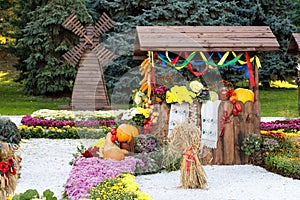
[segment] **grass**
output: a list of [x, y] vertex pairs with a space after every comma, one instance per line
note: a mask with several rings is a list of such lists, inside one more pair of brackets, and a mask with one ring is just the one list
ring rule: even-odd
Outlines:
[[31, 96], [26, 95], [22, 90], [22, 85], [13, 81], [13, 80], [17, 72], [7, 71], [0, 71], [0, 115], [23, 115], [30, 114], [35, 111], [41, 109], [52, 109], [57, 110], [59, 105], [69, 105], [70, 99], [68, 98], [53, 99], [51, 98]]
[[259, 97], [261, 104], [261, 116], [264, 117], [277, 117], [294, 118], [298, 117], [298, 90], [296, 89], [289, 89], [273, 88], [271, 89], [260, 89], [259, 93]]
[[[18, 74], [13, 68], [2, 65], [0, 67], [0, 115], [23, 115], [30, 114], [35, 111], [41, 109], [50, 109], [57, 110], [59, 106], [65, 106], [69, 105], [70, 99], [68, 98], [63, 98], [55, 99], [43, 97], [29, 96], [25, 94], [22, 90], [22, 85], [13, 81]], [[288, 87], [288, 83], [279, 83], [273, 82], [272, 84], [274, 88], [268, 89], [260, 89], [259, 94], [261, 106], [261, 117], [279, 117], [294, 118], [298, 117], [298, 90], [294, 88], [295, 89], [291, 89], [275, 88], [275, 87], [280, 84], [284, 87]]]

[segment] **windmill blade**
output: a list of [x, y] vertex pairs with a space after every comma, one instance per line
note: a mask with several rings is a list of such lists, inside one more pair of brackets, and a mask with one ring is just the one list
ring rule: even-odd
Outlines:
[[81, 37], [83, 37], [86, 33], [86, 31], [84, 27], [79, 20], [75, 14], [74, 13], [72, 14], [68, 17], [67, 16], [66, 20], [61, 24], [65, 27], [69, 30], [70, 30], [76, 34], [77, 35]]
[[113, 27], [114, 23], [114, 21], [104, 12], [100, 18], [99, 19], [95, 26], [94, 32], [94, 36], [99, 37], [106, 31]]
[[74, 68], [79, 61], [85, 49], [85, 45], [81, 43], [81, 44], [76, 45], [75, 47], [67, 52], [63, 55], [63, 58], [69, 62]]
[[93, 48], [93, 50], [100, 63], [101, 66], [104, 67], [112, 60], [115, 58], [115, 54], [110, 51], [102, 46], [103, 45], [99, 44]]

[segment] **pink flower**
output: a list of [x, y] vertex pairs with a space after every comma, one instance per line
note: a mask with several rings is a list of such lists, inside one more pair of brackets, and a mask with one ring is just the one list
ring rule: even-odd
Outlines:
[[74, 165], [69, 178], [65, 186], [65, 190], [68, 197], [72, 199], [77, 200], [81, 198], [88, 198], [88, 193], [91, 188], [92, 187], [97, 185], [105, 179], [110, 178], [114, 178], [118, 176], [123, 172], [125, 172], [133, 174], [136, 168], [136, 166], [145, 164], [141, 160], [133, 157], [127, 156], [124, 160], [120, 161], [109, 159], [101, 159], [97, 157], [93, 157], [89, 158], [80, 157], [75, 160]]

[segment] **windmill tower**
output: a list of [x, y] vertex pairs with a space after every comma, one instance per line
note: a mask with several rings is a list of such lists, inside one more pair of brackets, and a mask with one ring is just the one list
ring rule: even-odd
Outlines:
[[110, 105], [103, 73], [103, 67], [116, 57], [113, 53], [103, 47], [100, 42], [102, 34], [113, 26], [114, 22], [104, 13], [99, 19], [95, 26], [89, 24], [84, 27], [75, 14], [70, 15], [63, 23], [62, 25], [73, 32], [80, 37], [80, 43], [62, 56], [74, 67], [79, 63], [79, 68], [77, 72], [72, 95], [71, 104], [72, 110], [92, 110], [107, 109]]

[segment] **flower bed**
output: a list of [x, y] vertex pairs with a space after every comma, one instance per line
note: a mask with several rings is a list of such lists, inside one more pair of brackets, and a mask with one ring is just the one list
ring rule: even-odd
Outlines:
[[73, 126], [54, 127], [44, 128], [40, 126], [30, 126], [22, 125], [18, 127], [18, 128], [22, 138], [28, 139], [31, 138], [39, 138], [60, 139], [65, 139], [67, 138], [72, 139], [87, 138], [96, 139], [104, 136], [109, 132], [110, 132], [111, 127], [102, 126], [98, 128], [77, 127]]
[[105, 135], [109, 132], [111, 127], [116, 126], [115, 118], [124, 111], [111, 111], [79, 112], [57, 110], [51, 110], [43, 109], [35, 112], [30, 115], [24, 116], [21, 121], [22, 125], [18, 127], [20, 133], [23, 138], [44, 138], [59, 139], [70, 138], [74, 139], [83, 138], [99, 138]]
[[74, 161], [74, 165], [69, 178], [65, 186], [66, 195], [70, 198], [76, 200], [82, 198], [88, 198], [88, 194], [91, 188], [94, 187], [106, 179], [118, 177], [121, 173], [125, 172], [133, 174], [135, 171], [137, 165], [143, 165], [143, 162], [141, 160], [128, 156], [124, 160], [120, 161], [109, 159], [103, 159], [96, 157], [87, 158], [83, 157], [79, 157]]
[[260, 165], [273, 172], [286, 176], [298, 179], [300, 179], [300, 162], [300, 119], [293, 119], [291, 120], [278, 120], [270, 122], [261, 122], [261, 132], [260, 137], [254, 134], [250, 134], [244, 138], [242, 149], [251, 159], [254, 164]]
[[270, 122], [261, 122], [260, 129], [261, 127], [261, 135], [264, 137], [276, 137], [280, 139], [291, 138], [295, 139], [295, 140], [300, 142], [300, 119], [292, 119], [290, 120], [278, 120]]

